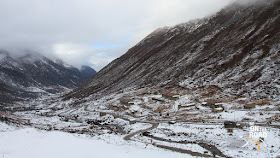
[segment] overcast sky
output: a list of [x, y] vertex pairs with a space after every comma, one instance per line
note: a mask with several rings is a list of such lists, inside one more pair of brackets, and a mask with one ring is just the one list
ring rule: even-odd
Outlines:
[[19, 54], [25, 49], [35, 50], [47, 56], [55, 55], [62, 59], [68, 63], [78, 67], [82, 65], [88, 65], [98, 70], [105, 66], [114, 59], [122, 55], [130, 48], [154, 30], [160, 27], [167, 26], [171, 26], [188, 21], [192, 19], [205, 17], [216, 12], [233, 0], [0, 0], [0, 48], [10, 50]]

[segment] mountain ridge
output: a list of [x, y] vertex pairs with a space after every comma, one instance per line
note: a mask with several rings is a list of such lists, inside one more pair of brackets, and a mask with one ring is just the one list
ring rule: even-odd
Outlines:
[[173, 27], [160, 29], [153, 32], [135, 46], [130, 49], [123, 55], [109, 64], [81, 87], [66, 95], [65, 99], [73, 97], [82, 98], [91, 95], [98, 97], [123, 89], [131, 87], [147, 87], [157, 85], [167, 84], [189, 88], [193, 88], [201, 86], [216, 85], [222, 88], [225, 92], [259, 98], [264, 97], [269, 97], [276, 98], [279, 94], [279, 65], [276, 63], [279, 62], [279, 33], [278, 25], [280, 22], [280, 13], [279, 15], [280, 4], [280, 0], [269, 0], [265, 5], [253, 4], [244, 5], [235, 3], [223, 9], [211, 17], [178, 25]]

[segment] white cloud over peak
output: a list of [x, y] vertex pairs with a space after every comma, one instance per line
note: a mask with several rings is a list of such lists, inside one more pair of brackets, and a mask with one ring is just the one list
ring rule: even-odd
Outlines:
[[[231, 2], [233, 0], [132, 0], [42, 0], [22, 0], [18, 1], [12, 0], [0, 0], [0, 27], [0, 49], [33, 49], [40, 52], [45, 55], [54, 54], [71, 64], [78, 67], [82, 65], [89, 65], [98, 70], [99, 70], [111, 61], [121, 55], [151, 32], [159, 27], [175, 25], [179, 23], [186, 22], [192, 19], [199, 18], [212, 14]], [[99, 45], [103, 47], [95, 47]]]

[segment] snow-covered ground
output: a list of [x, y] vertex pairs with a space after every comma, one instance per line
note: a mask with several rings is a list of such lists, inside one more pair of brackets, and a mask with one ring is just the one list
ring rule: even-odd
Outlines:
[[136, 158], [153, 158], [157, 157], [166, 158], [185, 158], [189, 156], [182, 154], [163, 150], [150, 147], [146, 149], [145, 147], [141, 147], [126, 145], [122, 145], [108, 144], [107, 142], [83, 135], [72, 134], [61, 132], [54, 131], [50, 132], [43, 131], [37, 130], [33, 128], [15, 128], [2, 123], [0, 123], [0, 157], [3, 158], [60, 158], [66, 157], [69, 158], [112, 158], [127, 158], [131, 157]]
[[[30, 128], [18, 128], [0, 123], [0, 157], [94, 157], [101, 156], [106, 158], [111, 156], [124, 158], [129, 157], [188, 157], [195, 156], [210, 157], [214, 155], [222, 157], [274, 157], [279, 156], [280, 142], [279, 119], [280, 100], [253, 100], [219, 92], [211, 97], [203, 96], [206, 90], [200, 89], [193, 91], [173, 89], [169, 91], [181, 96], [177, 99], [169, 99], [160, 94], [160, 87], [151, 88], [112, 94], [96, 100], [89, 97], [78, 100], [73, 99], [66, 101], [50, 99], [46, 98], [26, 105], [32, 105], [15, 112], [2, 111], [3, 120], [12, 124]], [[267, 129], [264, 141], [260, 141], [260, 136], [253, 138], [260, 145], [260, 151], [253, 141], [249, 140], [251, 127], [250, 123], [255, 123], [258, 127]], [[232, 121], [236, 123], [236, 127], [229, 129], [223, 124], [227, 121]], [[246, 109], [244, 105], [256, 105], [250, 109]], [[121, 100], [129, 100], [131, 104], [121, 102]]]

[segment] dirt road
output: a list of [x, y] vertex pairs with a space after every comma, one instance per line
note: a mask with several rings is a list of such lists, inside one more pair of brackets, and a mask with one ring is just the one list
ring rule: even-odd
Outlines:
[[151, 123], [152, 126], [146, 129], [139, 130], [132, 133], [124, 137], [123, 139], [127, 141], [130, 140], [131, 140], [132, 137], [136, 135], [150, 130], [154, 129], [158, 127], [159, 123]]

